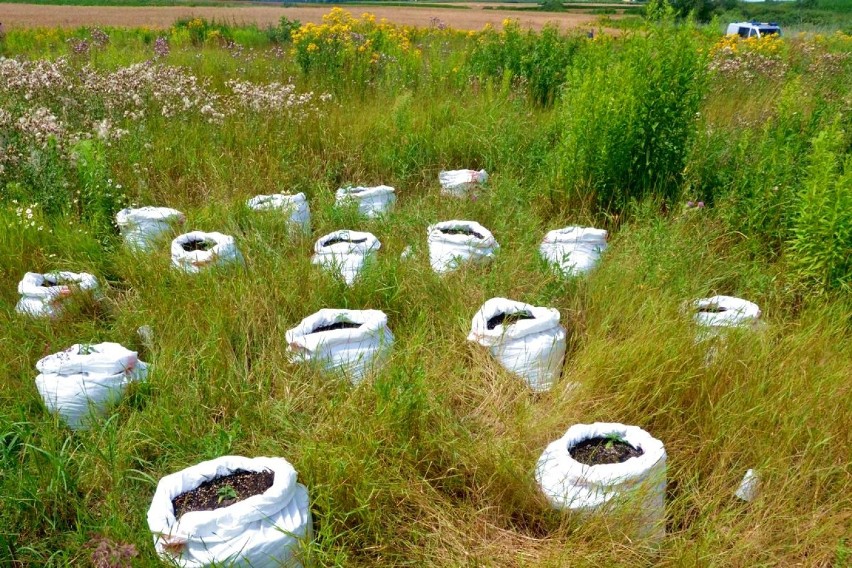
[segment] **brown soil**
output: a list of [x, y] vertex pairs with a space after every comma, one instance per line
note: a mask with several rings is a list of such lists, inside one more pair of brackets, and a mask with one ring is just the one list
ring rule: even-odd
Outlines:
[[572, 458], [581, 463], [588, 465], [615, 464], [624, 462], [631, 458], [643, 455], [643, 450], [633, 447], [625, 442], [618, 441], [603, 437], [594, 437], [583, 441], [570, 448], [569, 452]]
[[183, 250], [187, 252], [204, 251], [210, 250], [214, 246], [211, 242], [204, 240], [200, 239], [196, 239], [182, 244]]
[[459, 234], [471, 236], [474, 236], [480, 239], [484, 239], [484, 235], [476, 232], [468, 228], [458, 227], [459, 228], [440, 229], [441, 232], [445, 234]]
[[[203, 483], [194, 489], [183, 493], [175, 497], [172, 502], [176, 518], [180, 518], [183, 514], [194, 511], [209, 511], [228, 506], [264, 492], [272, 486], [275, 474], [271, 471], [252, 472], [244, 470], [238, 470], [229, 475], [218, 477]], [[235, 498], [229, 498], [229, 495], [237, 494]], [[226, 488], [232, 488], [232, 493]]]
[[336, 322], [336, 323], [328, 325], [315, 328], [311, 333], [317, 333], [341, 329], [357, 328], [361, 326], [361, 324], [354, 323], [350, 322]]
[[[330, 12], [331, 6], [303, 6], [287, 8], [268, 6], [224, 7], [213, 6], [205, 7], [173, 6], [151, 7], [38, 5], [0, 3], [0, 20], [7, 29], [31, 27], [67, 27], [96, 26], [168, 28], [178, 19], [198, 17], [235, 24], [277, 25], [282, 15], [303, 22], [321, 23], [323, 14]], [[562, 29], [595, 27], [597, 16], [588, 14], [528, 12], [522, 11], [499, 10], [399, 7], [359, 6], [346, 9], [356, 17], [365, 11], [374, 14], [377, 19], [386, 18], [393, 23], [429, 27], [435, 17], [455, 29], [480, 30], [488, 23], [500, 30], [504, 18], [517, 18], [523, 27], [539, 30], [547, 23], [554, 23]]]
[[367, 240], [366, 238], [358, 239], [352, 239], [337, 237], [335, 237], [323, 243], [324, 248], [332, 245], [340, 243], [350, 243], [357, 244], [366, 242]]
[[715, 305], [710, 305], [706, 307], [697, 310], [698, 313], [722, 313], [727, 311], [727, 308], [722, 307]]
[[501, 324], [509, 326], [520, 320], [535, 319], [533, 315], [528, 311], [525, 311], [508, 314], [502, 313], [490, 318], [487, 322], [487, 327], [490, 331]]

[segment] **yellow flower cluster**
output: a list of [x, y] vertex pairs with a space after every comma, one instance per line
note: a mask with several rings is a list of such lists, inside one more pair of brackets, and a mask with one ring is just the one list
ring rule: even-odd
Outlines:
[[374, 15], [366, 13], [357, 18], [342, 8], [336, 7], [322, 17], [322, 24], [306, 23], [292, 33], [293, 54], [304, 68], [319, 65], [345, 66], [363, 62], [373, 65], [381, 61], [383, 56], [398, 57], [409, 55], [419, 58], [420, 50], [412, 48], [412, 41], [418, 32], [414, 27], [394, 25], [384, 19], [377, 22]]
[[737, 35], [725, 35], [711, 48], [710, 55], [731, 54], [736, 54], [740, 52], [749, 52], [764, 55], [775, 55], [779, 54], [785, 42], [780, 36], [772, 34], [761, 37], [750, 37], [744, 39]]

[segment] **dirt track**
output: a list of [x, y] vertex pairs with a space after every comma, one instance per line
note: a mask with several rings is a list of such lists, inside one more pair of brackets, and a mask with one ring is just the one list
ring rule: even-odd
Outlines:
[[[90, 25], [167, 28], [177, 19], [196, 16], [232, 23], [253, 23], [262, 27], [277, 23], [282, 15], [305, 22], [320, 22], [322, 15], [329, 11], [330, 7], [311, 6], [286, 8], [261, 6], [243, 7], [187, 7], [175, 6], [153, 7], [77, 6], [14, 4], [0, 4], [0, 20], [7, 29], [26, 27], [77, 27]], [[592, 27], [597, 16], [585, 14], [559, 13], [533, 13], [525, 11], [509, 11], [501, 10], [388, 7], [371, 7], [346, 8], [356, 16], [368, 11], [378, 18], [386, 18], [395, 23], [428, 27], [432, 18], [437, 18], [456, 29], [479, 30], [488, 22], [499, 28], [504, 18], [518, 18], [523, 26], [539, 29], [547, 22], [554, 22], [564, 29], [580, 27]]]

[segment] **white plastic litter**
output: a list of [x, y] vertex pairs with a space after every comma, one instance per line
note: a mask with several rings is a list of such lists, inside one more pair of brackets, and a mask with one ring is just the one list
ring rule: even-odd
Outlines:
[[364, 265], [380, 248], [381, 244], [372, 233], [346, 230], [339, 230], [324, 236], [317, 240], [314, 247], [313, 264], [319, 265], [340, 275], [348, 285], [352, 285], [361, 271]]
[[279, 211], [288, 216], [287, 221], [293, 228], [306, 234], [310, 234], [310, 211], [308, 202], [304, 193], [299, 193], [294, 195], [286, 194], [259, 195], [247, 200], [247, 206], [251, 209], [257, 211]]
[[154, 348], [154, 334], [153, 330], [151, 326], [146, 324], [141, 326], [137, 330], [137, 334], [145, 348], [150, 350]]
[[439, 174], [439, 179], [442, 189], [442, 194], [454, 197], [466, 197], [471, 191], [487, 181], [488, 175], [484, 169], [479, 171], [466, 169], [462, 170], [441, 171]]
[[[539, 307], [503, 298], [492, 298], [486, 302], [474, 316], [468, 340], [488, 348], [493, 356], [509, 371], [523, 378], [535, 392], [543, 392], [551, 388], [560, 375], [566, 351], [566, 331], [560, 323], [560, 312], [553, 308]], [[502, 316], [507, 316], [503, 322], [496, 321]], [[514, 320], [520, 315], [529, 318]]]
[[336, 193], [336, 204], [339, 206], [345, 206], [354, 203], [358, 206], [359, 213], [369, 218], [375, 218], [389, 211], [396, 201], [395, 188], [384, 185], [368, 187], [363, 186], [339, 188]]
[[596, 266], [602, 253], [606, 248], [607, 231], [588, 227], [571, 226], [561, 229], [554, 230], [547, 233], [540, 247], [540, 255], [555, 269], [566, 276], [585, 274]]
[[[640, 521], [638, 536], [658, 541], [665, 536], [665, 510], [664, 501], [666, 482], [666, 453], [662, 443], [640, 428], [616, 423], [595, 423], [572, 425], [563, 437], [549, 444], [539, 459], [536, 468], [535, 477], [543, 493], [554, 508], [579, 512], [606, 511], [631, 499], [640, 499], [634, 504], [639, 507]], [[617, 435], [633, 447], [643, 450], [643, 455], [615, 464], [587, 465], [572, 459], [569, 450], [582, 441], [598, 437], [605, 438], [612, 435]]]
[[69, 297], [76, 291], [89, 292], [97, 290], [98, 282], [95, 276], [87, 273], [77, 273], [61, 271], [45, 274], [27, 272], [18, 285], [18, 292], [21, 296], [16, 306], [16, 312], [34, 317], [51, 317], [58, 316], [62, 310], [61, 303], [62, 299]]
[[124, 208], [116, 214], [116, 222], [128, 245], [143, 250], [147, 250], [151, 248], [159, 237], [172, 231], [174, 227], [183, 224], [186, 217], [179, 211], [171, 208], [146, 206], [141, 208]]
[[[225, 456], [203, 462], [160, 479], [147, 515], [148, 526], [153, 536], [156, 551], [160, 557], [183, 568], [198, 568], [212, 566], [242, 566], [256, 568], [270, 568], [282, 566], [303, 566], [295, 557], [300, 540], [312, 538], [312, 523], [307, 489], [297, 482], [297, 474], [292, 465], [283, 458], [265, 457], [249, 458], [238, 456]], [[257, 472], [271, 470], [274, 474], [273, 485], [263, 493], [212, 511], [191, 511], [176, 519], [172, 499], [196, 488], [205, 481], [232, 474], [238, 470]]]
[[172, 264], [177, 268], [189, 273], [197, 273], [203, 268], [214, 266], [222, 266], [233, 263], [242, 263], [243, 259], [241, 254], [237, 248], [233, 237], [216, 232], [207, 233], [199, 231], [193, 231], [179, 236], [172, 241], [171, 248]]
[[81, 430], [89, 428], [89, 417], [105, 414], [108, 408], [120, 399], [129, 383], [145, 379], [148, 371], [147, 364], [139, 360], [136, 352], [131, 351], [116, 343], [102, 343], [90, 345], [77, 344], [64, 351], [45, 357], [37, 362], [36, 367], [40, 373], [35, 380], [36, 386], [48, 410], [59, 415], [72, 429]]
[[[289, 330], [285, 333], [290, 360], [294, 362], [319, 362], [326, 370], [334, 372], [340, 371], [349, 378], [353, 384], [358, 384], [369, 374], [378, 370], [389, 355], [395, 338], [387, 325], [387, 317], [382, 311], [374, 310], [323, 309], [302, 320], [295, 328]], [[336, 324], [357, 324], [359, 327], [344, 327], [323, 331], [322, 328]]]
[[753, 469], [748, 469], [735, 493], [736, 497], [744, 501], [749, 502], [753, 500], [757, 495], [759, 480]]
[[427, 238], [432, 269], [438, 274], [442, 274], [453, 271], [465, 263], [487, 263], [493, 259], [500, 247], [491, 232], [478, 223], [464, 220], [453, 220], [438, 223], [427, 228]]

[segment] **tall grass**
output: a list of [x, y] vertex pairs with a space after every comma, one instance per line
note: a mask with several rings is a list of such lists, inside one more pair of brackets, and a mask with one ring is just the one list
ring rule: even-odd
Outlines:
[[[767, 44], [727, 43], [691, 27], [664, 24], [637, 35], [560, 43], [550, 36], [500, 34], [387, 28], [365, 22], [339, 36], [338, 52], [306, 49], [353, 22], [332, 22], [277, 44], [262, 30], [222, 30], [209, 25], [195, 38], [180, 24], [159, 39], [149, 32], [108, 30], [109, 42], [96, 46], [91, 31], [10, 31], [1, 52], [24, 60], [69, 57], [50, 82], [19, 89], [3, 74], [0, 143], [5, 150], [0, 177], [0, 462], [0, 565], [86, 566], [102, 541], [135, 546], [138, 566], [157, 566], [144, 516], [158, 478], [221, 454], [280, 455], [292, 462], [310, 491], [316, 538], [302, 553], [312, 565], [842, 566], [849, 560], [850, 460], [850, 297], [848, 293], [850, 123], [844, 86], [852, 75], [845, 36]], [[664, 442], [668, 453], [667, 538], [657, 553], [634, 541], [621, 517], [580, 518], [551, 511], [533, 483], [533, 466], [542, 449], [574, 423], [597, 420], [636, 423]], [[88, 432], [71, 433], [44, 411], [33, 383], [35, 360], [77, 342], [108, 340], [124, 344], [153, 365], [149, 383], [135, 386], [109, 417]], [[474, 311], [495, 295], [558, 308], [571, 340], [563, 377], [552, 392], [537, 397], [465, 340]], [[323, 307], [382, 309], [397, 339], [390, 365], [360, 387], [287, 362], [284, 332]], [[126, 250], [108, 219], [126, 203], [168, 205], [187, 213], [187, 228], [234, 234], [247, 265], [188, 277], [170, 270], [167, 242], [148, 256]], [[293, 239], [275, 216], [249, 214], [244, 198], [277, 191], [304, 191], [311, 201], [314, 237], [344, 227], [372, 231], [383, 243], [376, 262], [351, 289], [310, 265], [311, 238]], [[59, 321], [27, 320], [15, 315], [16, 283], [25, 271], [92, 271], [105, 284], [106, 300], [73, 302]], [[478, 220], [503, 246], [494, 264], [438, 277], [429, 269], [424, 230], [429, 223], [454, 218]], [[760, 304], [766, 325], [757, 332], [731, 335], [710, 366], [683, 307], [685, 301], [717, 293], [741, 296]], [[546, 230], [572, 224], [603, 226], [613, 235], [601, 266], [586, 279], [562, 281], [543, 265], [534, 252]], [[386, 219], [366, 221], [333, 207], [334, 189], [349, 182], [397, 186], [398, 208]], [[448, 201], [437, 189], [440, 168], [485, 167], [493, 177], [477, 200]], [[731, 495], [748, 467], [760, 475], [760, 497], [746, 504]], [[155, 88], [119, 80], [130, 64], [151, 60], [143, 69], [160, 69]], [[291, 76], [296, 94], [315, 91], [306, 105], [275, 102]], [[150, 324], [154, 344], [143, 344], [135, 329]], [[247, 97], [238, 96], [228, 80], [250, 83]], [[683, 209], [686, 199], [705, 199], [707, 208]], [[37, 108], [49, 109], [62, 128], [54, 126]], [[387, 43], [359, 50], [371, 36]], [[238, 31], [258, 42], [241, 46]], [[414, 257], [399, 258], [410, 244]]]

